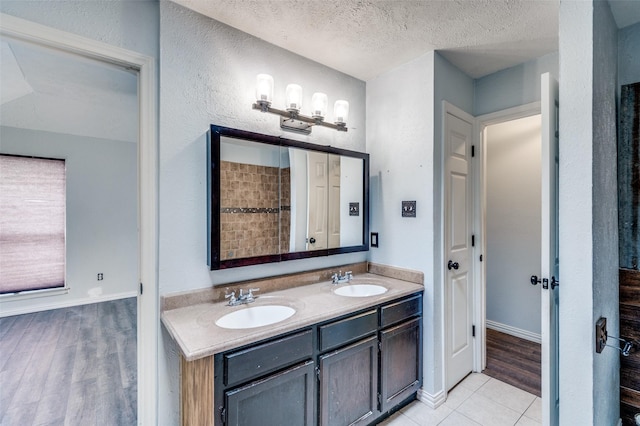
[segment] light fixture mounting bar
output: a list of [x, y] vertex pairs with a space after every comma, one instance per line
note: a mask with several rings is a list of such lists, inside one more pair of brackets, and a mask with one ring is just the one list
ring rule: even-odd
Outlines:
[[267, 112], [281, 116], [281, 128], [288, 130], [307, 134], [311, 133], [312, 126], [321, 126], [330, 128], [339, 131], [348, 131], [346, 125], [339, 125], [327, 122], [297, 113], [278, 109], [262, 103], [254, 103], [252, 108], [263, 112]]

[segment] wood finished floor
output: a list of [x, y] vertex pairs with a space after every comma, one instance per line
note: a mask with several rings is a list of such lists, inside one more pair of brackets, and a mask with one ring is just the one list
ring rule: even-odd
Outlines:
[[539, 344], [513, 336], [490, 329], [486, 329], [486, 336], [487, 365], [483, 373], [504, 382], [535, 395], [541, 397], [541, 350]]
[[15, 316], [0, 318], [0, 426], [54, 425], [135, 425], [137, 421], [137, 353], [136, 298], [119, 300]]

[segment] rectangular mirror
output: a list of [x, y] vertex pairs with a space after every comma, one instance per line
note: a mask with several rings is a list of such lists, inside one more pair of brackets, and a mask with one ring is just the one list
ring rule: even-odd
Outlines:
[[209, 265], [212, 270], [302, 258], [368, 250], [368, 154], [327, 147], [212, 125], [209, 133], [208, 148], [208, 189]]

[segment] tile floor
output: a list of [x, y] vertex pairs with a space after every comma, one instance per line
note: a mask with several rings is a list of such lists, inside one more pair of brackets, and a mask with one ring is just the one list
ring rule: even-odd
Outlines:
[[491, 426], [530, 426], [541, 425], [541, 399], [532, 394], [480, 373], [472, 373], [453, 389], [449, 394], [446, 402], [435, 410], [420, 401], [415, 401], [380, 424], [382, 426], [476, 426], [480, 425]]

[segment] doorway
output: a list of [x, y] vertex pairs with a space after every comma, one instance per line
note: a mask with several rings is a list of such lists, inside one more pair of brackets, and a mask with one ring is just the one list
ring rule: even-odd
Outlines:
[[137, 184], [138, 227], [136, 288], [137, 322], [135, 334], [137, 342], [137, 407], [137, 420], [139, 424], [157, 424], [156, 392], [157, 383], [157, 336], [158, 332], [157, 285], [157, 133], [156, 78], [155, 59], [151, 57], [24, 20], [8, 15], [0, 14], [0, 34], [3, 38], [10, 37], [23, 42], [31, 42], [43, 47], [47, 47], [66, 54], [73, 54], [90, 61], [98, 61], [106, 65], [124, 68], [135, 74], [137, 79], [137, 101], [135, 107], [138, 113], [137, 134]]
[[541, 261], [541, 116], [539, 113], [519, 118], [511, 118], [485, 125], [482, 131], [484, 176], [485, 275], [486, 363], [485, 374], [503, 381], [535, 395], [541, 396], [541, 355], [540, 351], [541, 301], [540, 289], [530, 284], [530, 272], [539, 270]]

